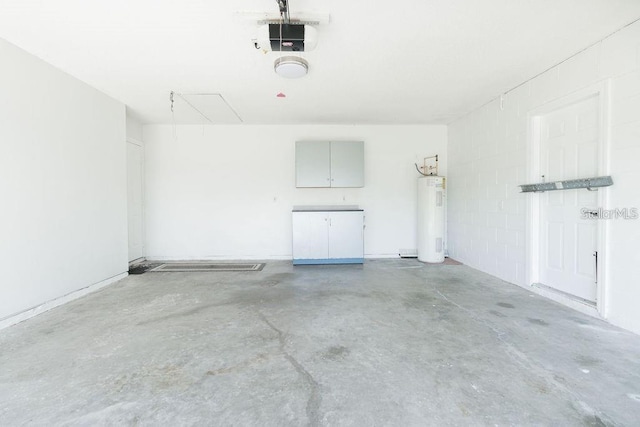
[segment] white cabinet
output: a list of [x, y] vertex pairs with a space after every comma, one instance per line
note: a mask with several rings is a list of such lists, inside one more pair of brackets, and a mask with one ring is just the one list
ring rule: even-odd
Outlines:
[[360, 141], [296, 141], [296, 187], [364, 187], [364, 143]]
[[295, 265], [297, 260], [304, 260], [315, 259], [317, 260], [329, 258], [329, 225], [327, 212], [300, 212], [294, 211], [292, 219], [293, 243], [293, 259]]
[[363, 263], [364, 257], [363, 239], [364, 235], [364, 212], [360, 209], [349, 207], [303, 207], [294, 209], [292, 218], [293, 230], [293, 265], [308, 264], [334, 264]]

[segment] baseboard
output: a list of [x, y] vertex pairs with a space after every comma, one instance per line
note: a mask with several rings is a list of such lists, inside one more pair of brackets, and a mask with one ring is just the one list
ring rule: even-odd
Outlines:
[[128, 272], [125, 272], [102, 281], [86, 287], [49, 301], [21, 312], [0, 320], [0, 329], [3, 329], [21, 322], [50, 310], [64, 304], [96, 291], [118, 281], [128, 276]]
[[221, 256], [148, 256], [144, 259], [149, 262], [185, 261], [252, 261], [285, 260], [292, 260], [292, 255], [277, 255], [275, 256], [237, 256], [237, 257]]
[[364, 257], [366, 259], [393, 259], [391, 258], [399, 259], [400, 257], [398, 253], [393, 253], [391, 254], [365, 254]]
[[[253, 261], [286, 260], [291, 261], [294, 257], [291, 255], [284, 255], [262, 256], [246, 255], [248, 256], [237, 256], [233, 257], [225, 256], [146, 256], [144, 260], [150, 262], [182, 261]], [[390, 253], [388, 254], [365, 254], [364, 259], [377, 259], [400, 258], [398, 253]]]
[[535, 283], [530, 285], [527, 289], [539, 295], [552, 300], [575, 310], [587, 315], [601, 319], [602, 318], [598, 311], [595, 303], [592, 303], [577, 297], [573, 297], [560, 291], [558, 291], [544, 285]]
[[546, 298], [584, 314], [603, 320], [605, 320], [598, 311], [597, 307], [591, 304], [581, 300], [572, 298], [562, 293], [555, 291], [551, 288], [534, 284], [528, 284], [513, 282], [508, 280], [502, 279], [497, 276], [482, 270], [481, 268], [463, 259], [459, 259], [454, 256], [454, 259], [474, 269], [490, 275], [506, 282], [514, 285], [533, 293]]
[[312, 265], [335, 264], [364, 264], [364, 258], [328, 258], [326, 259], [293, 259], [293, 265]]

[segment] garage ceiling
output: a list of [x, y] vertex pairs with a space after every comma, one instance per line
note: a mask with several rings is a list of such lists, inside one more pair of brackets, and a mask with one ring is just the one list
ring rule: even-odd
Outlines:
[[[383, 2], [367, 0], [290, 0], [291, 17], [301, 14], [331, 17], [328, 22], [318, 26], [318, 47], [301, 55], [310, 65], [308, 76], [294, 80], [281, 78], [273, 72], [273, 62], [280, 54], [256, 49], [252, 41], [257, 29], [256, 18], [265, 14], [279, 15], [276, 0], [113, 0], [102, 2], [82, 0], [0, 0], [0, 36], [126, 104], [130, 112], [146, 123], [229, 123], [262, 124], [442, 124], [450, 122], [603, 38], [640, 17], [640, 0], [400, 0]], [[168, 98], [171, 91], [184, 94], [216, 94], [204, 101], [213, 112], [207, 121], [197, 114], [172, 115]]]

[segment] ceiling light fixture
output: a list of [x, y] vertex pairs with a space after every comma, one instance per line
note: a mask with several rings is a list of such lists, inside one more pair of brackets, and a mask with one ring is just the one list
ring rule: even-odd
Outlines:
[[283, 77], [288, 78], [298, 78], [302, 77], [306, 75], [308, 71], [308, 65], [307, 61], [300, 57], [292, 56], [284, 56], [277, 59], [274, 64], [274, 69], [277, 74]]

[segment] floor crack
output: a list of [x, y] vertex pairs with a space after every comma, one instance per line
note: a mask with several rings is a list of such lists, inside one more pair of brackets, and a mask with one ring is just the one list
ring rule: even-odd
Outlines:
[[490, 329], [495, 333], [498, 340], [509, 346], [511, 345], [504, 339], [505, 332], [493, 326], [487, 322], [482, 319], [480, 319], [470, 310], [450, 299], [434, 286], [433, 288], [438, 295], [446, 301], [460, 309], [466, 312], [470, 317], [479, 322]]
[[287, 351], [285, 347], [285, 334], [268, 320], [260, 311], [258, 314], [265, 324], [277, 334], [279, 345], [279, 350], [300, 376], [310, 386], [310, 393], [306, 407], [306, 412], [310, 426], [320, 426], [320, 416], [319, 411], [322, 398], [319, 389], [320, 388], [318, 383], [310, 373], [289, 353]]

